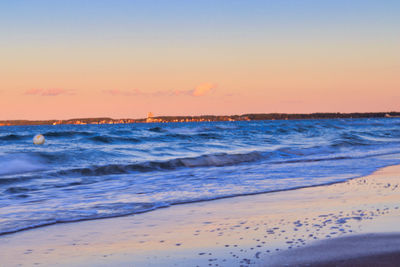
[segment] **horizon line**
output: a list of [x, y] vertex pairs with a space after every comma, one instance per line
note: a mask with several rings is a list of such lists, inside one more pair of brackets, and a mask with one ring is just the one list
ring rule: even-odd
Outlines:
[[[180, 118], [185, 117], [189, 118], [189, 117], [193, 118], [200, 117], [232, 117], [236, 116], [257, 115], [314, 115], [318, 114], [322, 115], [333, 114], [349, 115], [354, 114], [383, 114], [396, 113], [400, 113], [400, 111], [380, 111], [376, 112], [372, 111], [370, 112], [322, 112], [300, 113], [289, 113], [281, 112], [259, 113], [253, 113], [233, 114], [227, 115], [229, 114], [219, 115], [208, 114], [196, 115], [170, 115], [150, 116], [153, 118], [163, 118], [178, 117]], [[9, 119], [1, 120], [0, 121], [1, 122], [24, 121], [32, 122], [55, 121], [66, 121], [88, 119], [99, 119], [122, 120], [144, 120], [150, 117], [134, 118], [125, 117], [121, 118], [116, 118], [104, 116], [98, 116], [100, 117], [94, 116], [96, 117], [79, 117], [64, 119], [15, 119], [7, 120]]]

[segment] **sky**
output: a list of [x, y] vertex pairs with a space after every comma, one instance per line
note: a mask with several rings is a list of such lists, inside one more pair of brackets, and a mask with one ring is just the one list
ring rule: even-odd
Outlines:
[[29, 1], [0, 1], [0, 120], [13, 119], [63, 119], [84, 117], [143, 118], [151, 111], [155, 115], [186, 115], [264, 113], [361, 112], [400, 111], [400, 1], [394, 0], [318, 0], [244, 1], [228, 0], [209, 1], [145, 0], [141, 1], [101, 0]]

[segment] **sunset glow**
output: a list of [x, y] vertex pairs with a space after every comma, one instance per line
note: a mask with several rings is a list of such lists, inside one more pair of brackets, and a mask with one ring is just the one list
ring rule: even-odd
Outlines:
[[141, 118], [151, 111], [156, 115], [188, 115], [287, 112], [285, 113], [400, 111], [400, 1], [288, 1], [62, 1], [9, 1], [0, 3], [0, 120], [13, 119], [63, 119], [83, 117]]

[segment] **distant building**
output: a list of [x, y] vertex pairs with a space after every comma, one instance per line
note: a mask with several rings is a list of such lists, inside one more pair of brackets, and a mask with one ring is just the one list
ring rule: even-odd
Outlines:
[[147, 116], [146, 121], [147, 123], [154, 122], [153, 113], [151, 112], [149, 112]]

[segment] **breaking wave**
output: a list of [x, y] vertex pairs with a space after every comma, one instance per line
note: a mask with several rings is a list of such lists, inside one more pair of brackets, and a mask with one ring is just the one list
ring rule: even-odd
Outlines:
[[[244, 195], [277, 191], [337, 182], [365, 175], [383, 167], [400, 163], [400, 118], [381, 119], [276, 121], [150, 124], [25, 126], [0, 128], [0, 235], [55, 223], [104, 218], [140, 213], [171, 205]], [[46, 139], [45, 145], [37, 146], [32, 144], [33, 135], [42, 133]]]

